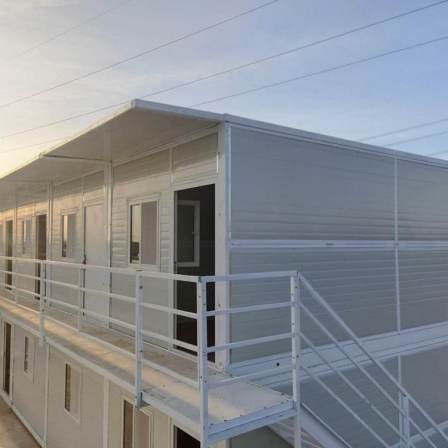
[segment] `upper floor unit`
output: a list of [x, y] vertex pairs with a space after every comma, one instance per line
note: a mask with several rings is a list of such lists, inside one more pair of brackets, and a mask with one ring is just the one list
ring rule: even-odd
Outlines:
[[[401, 354], [396, 339], [407, 333], [413, 342], [418, 329], [421, 349], [432, 344], [429, 335], [448, 320], [445, 291], [448, 285], [448, 215], [445, 204], [448, 191], [448, 162], [379, 148], [240, 118], [136, 100], [111, 118], [48, 151], [0, 179], [0, 254], [4, 260], [2, 294], [39, 312], [43, 321], [64, 310], [66, 324], [78, 329], [93, 324], [134, 337], [133, 371], [137, 402], [150, 402], [175, 415], [181, 425], [196, 437], [214, 441], [297, 415], [300, 378], [312, 378], [295, 361], [300, 351], [297, 326], [306, 333], [305, 350], [316, 371], [330, 374], [311, 354], [311, 345], [336, 347], [339, 340], [383, 337], [383, 350]], [[298, 271], [351, 331], [330, 341], [312, 318], [301, 315], [293, 283], [300, 278]], [[208, 371], [232, 393], [199, 394], [194, 409], [172, 400], [168, 406], [160, 389], [151, 396], [144, 384], [155, 380], [142, 368], [146, 343], [153, 347], [145, 366], [184, 384], [164, 383], [163, 389], [189, 395], [192, 382], [203, 389]], [[320, 395], [311, 393], [308, 411], [320, 418], [323, 410]], [[241, 394], [237, 379], [242, 380], [247, 390], [240, 403], [226, 401], [230, 395]], [[217, 422], [213, 430], [203, 422], [209, 405]], [[249, 389], [261, 368], [263, 389]], [[37, 319], [35, 330], [46, 338], [45, 322]], [[340, 427], [339, 422], [331, 422], [330, 432]], [[321, 316], [312, 305], [308, 311]]]

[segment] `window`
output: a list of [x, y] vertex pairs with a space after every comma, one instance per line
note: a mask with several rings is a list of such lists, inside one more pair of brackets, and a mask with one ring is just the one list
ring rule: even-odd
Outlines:
[[122, 442], [122, 448], [133, 448], [133, 440], [134, 418], [134, 410], [132, 404], [125, 399], [123, 402], [123, 424], [122, 431], [123, 435]]
[[75, 254], [75, 246], [76, 224], [76, 214], [72, 213], [63, 215], [61, 221], [61, 240], [62, 244], [61, 255], [64, 258], [74, 258]]
[[23, 369], [25, 374], [32, 378], [33, 374], [34, 366], [34, 346], [33, 341], [30, 337], [26, 336], [24, 338], [24, 350]]
[[200, 201], [180, 200], [177, 203], [177, 260], [177, 265], [180, 267], [200, 267]]
[[24, 220], [20, 221], [20, 234], [21, 250], [22, 254], [29, 254], [31, 251], [31, 220], [27, 219], [28, 220]]
[[151, 201], [134, 204], [130, 206], [130, 263], [136, 264], [153, 265], [157, 265], [158, 239], [158, 205], [157, 201]]
[[80, 405], [80, 373], [77, 369], [73, 368], [70, 364], [66, 363], [65, 366], [65, 385], [64, 406], [66, 411], [72, 415], [75, 419], [79, 419]]

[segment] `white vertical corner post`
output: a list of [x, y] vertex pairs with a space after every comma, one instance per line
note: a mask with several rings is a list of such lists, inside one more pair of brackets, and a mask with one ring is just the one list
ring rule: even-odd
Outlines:
[[143, 300], [143, 278], [140, 270], [137, 270], [135, 277], [135, 339], [134, 337], [135, 345], [135, 374], [134, 378], [135, 400], [134, 406], [138, 409], [142, 407], [142, 368], [144, 351], [143, 340], [143, 336], [142, 332], [143, 328], [143, 306], [142, 308]]
[[[105, 215], [106, 219], [104, 220], [106, 241], [106, 251], [105, 255], [106, 259], [106, 266], [111, 267], [112, 265], [112, 213], [113, 191], [113, 162], [111, 142], [111, 129], [109, 124], [105, 126], [103, 134], [103, 153], [105, 161], [104, 162], [104, 201]], [[106, 288], [107, 292], [112, 293], [112, 272], [108, 272]], [[111, 302], [111, 297], [106, 295], [108, 313], [110, 318]], [[110, 319], [106, 322], [110, 327]]]
[[[105, 202], [105, 217], [106, 215], [105, 224], [106, 246], [106, 266], [111, 268], [112, 264], [112, 213], [113, 191], [113, 166], [111, 160], [104, 163]], [[108, 272], [107, 279], [106, 289], [110, 294], [112, 291], [112, 272]], [[108, 127], [108, 135], [107, 144], [105, 150], [109, 158], [111, 158], [110, 151], [110, 130]], [[111, 303], [111, 297], [107, 295], [107, 308], [110, 317]], [[110, 327], [110, 322], [108, 319], [108, 324]]]
[[201, 448], [208, 448], [209, 430], [208, 395], [208, 365], [207, 322], [207, 284], [200, 276], [196, 282], [197, 292], [197, 352], [198, 380], [200, 411], [200, 442]]
[[[17, 197], [18, 193], [16, 184], [15, 189], [14, 197], [14, 201], [13, 234], [12, 249], [13, 257], [18, 257], [19, 253], [17, 245], [18, 243], [18, 201]], [[11, 261], [11, 284], [13, 288], [14, 294], [14, 299], [17, 304], [19, 303], [18, 288], [19, 287], [18, 283], [19, 277], [15, 275], [14, 270], [19, 271], [19, 265], [14, 258]]]
[[[215, 275], [228, 275], [230, 271], [230, 184], [230, 159], [231, 127], [229, 123], [223, 121], [218, 128], [217, 175], [215, 187], [216, 202], [215, 213], [216, 238], [215, 263]], [[216, 345], [227, 345], [230, 341], [230, 315], [226, 313], [215, 315], [215, 333]], [[215, 306], [217, 310], [229, 308], [230, 296], [230, 282], [219, 282], [215, 284]], [[228, 367], [230, 363], [230, 349], [215, 352], [215, 367], [225, 371]]]
[[[54, 199], [54, 192], [53, 183], [51, 182], [47, 184], [47, 227], [46, 256], [47, 260], [53, 260], [53, 221]], [[51, 280], [52, 276], [52, 268], [51, 264], [46, 266], [46, 278]], [[46, 295], [51, 296], [51, 283], [46, 284]]]
[[300, 354], [301, 350], [300, 337], [300, 275], [297, 271], [290, 279], [291, 316], [292, 351], [292, 375], [293, 397], [293, 401], [296, 413], [294, 419], [294, 448], [302, 448], [301, 423], [300, 415], [301, 407], [300, 376]]
[[39, 282], [40, 280], [39, 315], [39, 323], [40, 339], [41, 343], [45, 342], [46, 335], [45, 326], [45, 312], [46, 290], [47, 283], [46, 280], [46, 271], [47, 265], [44, 260], [40, 260], [40, 277]]

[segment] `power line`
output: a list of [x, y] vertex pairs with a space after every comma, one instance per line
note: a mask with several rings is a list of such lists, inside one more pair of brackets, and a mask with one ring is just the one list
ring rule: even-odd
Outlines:
[[[442, 155], [448, 153], [448, 150], [443, 150], [445, 151], [440, 151], [428, 154], [428, 156], [432, 156], [431, 157]], [[448, 131], [446, 132], [447, 134], [448, 132]]]
[[63, 31], [56, 34], [24, 50], [5, 60], [0, 61], [0, 65], [4, 65], [22, 57], [37, 49], [50, 43], [70, 33], [75, 30], [84, 26], [99, 19], [104, 16], [120, 8], [134, 0], [125, 0], [114, 6], [110, 8], [106, 9], [99, 13], [79, 23], [68, 28]]
[[257, 87], [240, 91], [235, 93], [215, 98], [197, 103], [189, 107], [197, 107], [241, 96], [284, 85], [301, 80], [339, 70], [361, 64], [388, 56], [396, 54], [440, 42], [448, 39], [448, 35], [444, 36], [415, 44], [364, 58], [359, 59], [348, 63], [339, 65], [302, 75], [275, 82], [267, 84]]
[[30, 99], [52, 91], [90, 77], [112, 69], [167, 47], [203, 33], [210, 30], [232, 21], [253, 13], [280, 1], [281, 0], [271, 0], [268, 2], [260, 5], [209, 25], [169, 41], [136, 54], [103, 67], [83, 74], [74, 78], [59, 83], [52, 86], [18, 98], [2, 104], [0, 104], [0, 108], [4, 108]]
[[448, 121], [448, 117], [440, 119], [421, 123], [407, 127], [405, 127], [390, 131], [384, 133], [378, 134], [361, 139], [356, 139], [361, 142], [365, 142], [383, 137], [392, 135], [404, 132], [418, 129], [446, 122]]
[[13, 147], [15, 148], [9, 148], [5, 150], [0, 151], [0, 155], [14, 152], [32, 148], [47, 144], [65, 140], [65, 137], [57, 137], [59, 138], [54, 138], [36, 143], [23, 146]]
[[[177, 89], [189, 86], [246, 68], [283, 56], [317, 45], [375, 26], [430, 8], [448, 2], [448, 0], [444, 0], [419, 8], [415, 9], [396, 15], [362, 26], [337, 34], [310, 43], [254, 60], [250, 62], [236, 66], [188, 81], [180, 83], [170, 87], [147, 93], [143, 95], [139, 95], [139, 98], [146, 98], [169, 92]], [[73, 115], [57, 120], [2, 136], [0, 136], [0, 139], [4, 139], [63, 123], [79, 118], [91, 115], [128, 104], [128, 100], [106, 106], [94, 109], [90, 111]], [[306, 75], [307, 78], [322, 73], [317, 71], [315, 74]]]
[[442, 135], [444, 135], [448, 134], [448, 130], [443, 130], [445, 131], [441, 131], [423, 135], [407, 139], [400, 140], [390, 143], [381, 146], [391, 147], [389, 146], [395, 146], [403, 144], [421, 140]]

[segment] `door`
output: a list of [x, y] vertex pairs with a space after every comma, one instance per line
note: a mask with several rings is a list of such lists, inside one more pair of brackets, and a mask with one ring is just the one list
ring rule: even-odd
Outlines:
[[10, 394], [11, 380], [11, 354], [12, 332], [12, 328], [10, 323], [4, 322], [3, 327], [3, 381], [2, 388], [4, 392], [8, 395]]
[[175, 448], [200, 448], [200, 442], [192, 437], [188, 434], [180, 429], [176, 427], [174, 430]]
[[[84, 207], [84, 261], [86, 265], [97, 266], [106, 266], [106, 243], [105, 232], [104, 209], [103, 204]], [[84, 295], [84, 307], [88, 310], [106, 317], [109, 317], [109, 297], [103, 294], [97, 294], [93, 292], [86, 292]], [[86, 269], [84, 280], [85, 288], [107, 292], [109, 283], [109, 273], [98, 270], [92, 270]]]
[[[13, 257], [13, 221], [9, 219], [6, 223], [5, 247], [5, 257]], [[13, 277], [12, 273], [13, 265], [13, 260], [6, 260], [5, 267], [6, 272], [5, 277], [5, 283], [7, 289], [12, 289]]]
[[[47, 260], [47, 219], [46, 215], [38, 215], [36, 218], [36, 255], [37, 259], [42, 260]], [[35, 291], [38, 295], [43, 290], [40, 279], [37, 279], [35, 285]], [[40, 278], [41, 272], [41, 265], [37, 263], [36, 268], [36, 277]], [[39, 299], [39, 296], [36, 296], [36, 299]]]
[[[175, 199], [175, 272], [179, 274], [200, 276], [214, 275], [215, 271], [215, 189], [214, 184], [200, 187], [177, 191]], [[186, 282], [176, 282], [175, 289], [175, 306], [179, 309], [191, 312], [196, 312], [196, 284]], [[175, 316], [175, 332], [177, 339], [195, 345], [197, 344], [197, 332], [196, 319], [180, 316]], [[207, 288], [208, 310], [214, 309], [214, 299], [215, 291], [214, 284], [208, 283]], [[214, 345], [215, 338], [214, 317], [208, 319], [208, 345]], [[214, 360], [214, 355], [209, 357]]]

